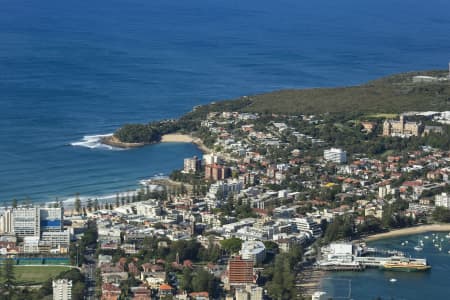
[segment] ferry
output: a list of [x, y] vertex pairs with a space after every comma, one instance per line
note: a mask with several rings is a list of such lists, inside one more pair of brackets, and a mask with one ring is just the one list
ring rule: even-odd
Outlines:
[[426, 271], [432, 268], [430, 267], [432, 266], [427, 265], [426, 260], [422, 259], [412, 259], [401, 257], [397, 258], [393, 258], [390, 260], [380, 265], [380, 268], [385, 269], [383, 270], [398, 271], [414, 272], [417, 271]]

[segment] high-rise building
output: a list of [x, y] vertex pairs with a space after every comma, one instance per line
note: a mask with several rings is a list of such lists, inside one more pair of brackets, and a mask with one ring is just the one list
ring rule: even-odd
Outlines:
[[223, 180], [230, 177], [231, 176], [231, 172], [230, 168], [222, 165], [216, 164], [210, 164], [205, 166], [205, 179], [207, 180], [211, 180], [215, 181], [219, 180]]
[[40, 236], [40, 213], [38, 207], [32, 207], [30, 208], [17, 208], [13, 210], [13, 214], [12, 223], [13, 232], [19, 237], [32, 236]]
[[50, 208], [44, 207], [46, 208], [39, 208], [40, 214], [40, 228], [41, 232], [47, 231], [48, 232], [59, 232], [62, 230], [63, 226], [63, 212], [62, 208]]
[[254, 281], [253, 267], [254, 263], [252, 259], [243, 259], [238, 256], [230, 259], [228, 265], [228, 283], [230, 287], [235, 286], [244, 286], [247, 284], [252, 284]]
[[265, 259], [266, 255], [266, 249], [264, 244], [260, 241], [245, 241], [242, 245], [241, 252], [242, 258], [245, 259], [251, 260], [256, 264], [260, 263]]
[[53, 288], [53, 300], [71, 300], [72, 298], [72, 281], [70, 280], [64, 279], [61, 279], [57, 280], [53, 280], [52, 284]]
[[195, 156], [191, 158], [185, 158], [184, 161], [184, 167], [183, 171], [186, 173], [194, 173], [198, 172], [201, 168], [201, 160], [196, 156]]
[[3, 234], [7, 233], [11, 233], [13, 232], [12, 219], [12, 210], [8, 209], [3, 212], [3, 213], [0, 217], [0, 233]]
[[347, 155], [346, 151], [343, 150], [338, 148], [333, 148], [325, 150], [324, 151], [324, 158], [325, 160], [340, 164], [342, 163], [346, 163], [347, 161]]

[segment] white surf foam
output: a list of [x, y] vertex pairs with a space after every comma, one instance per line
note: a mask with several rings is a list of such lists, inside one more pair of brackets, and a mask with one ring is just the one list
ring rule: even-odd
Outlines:
[[94, 135], [87, 135], [82, 138], [82, 140], [75, 142], [70, 143], [71, 146], [75, 146], [88, 148], [93, 149], [114, 150], [123, 150], [123, 149], [104, 144], [101, 141], [102, 138], [109, 137], [113, 135], [112, 133], [108, 133], [110, 134]]

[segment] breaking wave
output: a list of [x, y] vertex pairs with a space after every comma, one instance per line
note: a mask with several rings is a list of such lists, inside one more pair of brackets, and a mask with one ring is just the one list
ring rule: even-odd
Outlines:
[[96, 135], [88, 135], [84, 136], [80, 141], [73, 142], [69, 144], [72, 146], [83, 147], [93, 149], [114, 150], [124, 150], [120, 148], [107, 145], [101, 142], [102, 138], [109, 137], [113, 135], [111, 132], [110, 134]]

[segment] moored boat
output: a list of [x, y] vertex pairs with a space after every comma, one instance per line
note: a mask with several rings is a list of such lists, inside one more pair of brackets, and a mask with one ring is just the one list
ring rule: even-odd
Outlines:
[[425, 260], [417, 260], [405, 258], [401, 258], [399, 259], [393, 259], [380, 265], [380, 268], [387, 270], [396, 271], [414, 272], [419, 271], [426, 271], [432, 268], [428, 265], [427, 264]]

